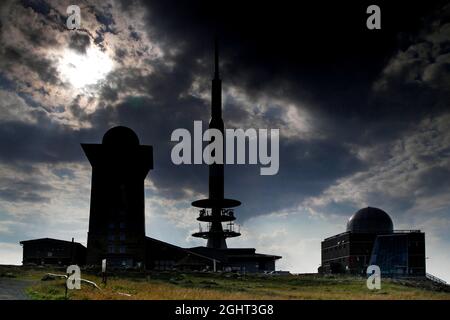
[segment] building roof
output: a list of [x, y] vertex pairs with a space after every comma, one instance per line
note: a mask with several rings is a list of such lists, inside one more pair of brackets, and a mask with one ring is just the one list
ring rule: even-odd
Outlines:
[[201, 246], [199, 247], [195, 247], [188, 249], [191, 251], [197, 252], [203, 255], [211, 257], [217, 260], [226, 261], [230, 258], [254, 258], [252, 259], [261, 258], [269, 258], [274, 260], [281, 259], [281, 256], [264, 254], [256, 253], [256, 248], [228, 248], [224, 249], [210, 248]]
[[359, 210], [351, 216], [347, 223], [347, 231], [355, 233], [393, 233], [393, 223], [389, 215], [384, 211], [378, 208], [371, 207], [367, 207]]
[[[395, 230], [391, 233], [396, 234], [400, 234], [417, 233], [424, 233], [420, 230], [416, 229], [411, 229], [413, 230]], [[343, 236], [348, 234], [352, 234], [352, 232], [348, 231], [346, 231], [341, 233], [325, 238], [322, 242], [326, 241], [336, 238], [344, 237]]]
[[[32, 242], [56, 242], [68, 244], [72, 244], [72, 241], [63, 240], [51, 238], [40, 238], [36, 239], [24, 240], [19, 242], [20, 244], [24, 244]], [[76, 242], [74, 242], [75, 245], [79, 245], [83, 247], [85, 246], [80, 243]]]
[[177, 246], [157, 239], [146, 236], [146, 241], [151, 241], [160, 245], [160, 246], [164, 246], [169, 247], [174, 249], [183, 251], [187, 254], [196, 256], [200, 258], [205, 259], [212, 261], [215, 258], [208, 256], [206, 256], [188, 249]]

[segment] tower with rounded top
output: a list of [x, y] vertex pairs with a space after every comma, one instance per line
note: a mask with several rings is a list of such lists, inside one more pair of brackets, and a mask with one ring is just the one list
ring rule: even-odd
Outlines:
[[84, 151], [92, 167], [90, 210], [87, 252], [87, 265], [100, 265], [102, 259], [107, 259], [110, 266], [121, 266], [130, 267], [145, 263], [145, 224], [144, 201], [144, 181], [147, 174], [153, 167], [153, 151], [151, 146], [141, 145], [135, 132], [128, 127], [118, 126], [109, 130], [105, 133], [101, 144], [81, 144]]

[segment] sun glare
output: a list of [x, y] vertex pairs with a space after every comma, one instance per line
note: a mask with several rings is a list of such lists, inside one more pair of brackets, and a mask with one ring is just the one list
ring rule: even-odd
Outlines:
[[86, 86], [95, 84], [105, 78], [108, 73], [113, 69], [113, 61], [108, 57], [109, 56], [98, 49], [93, 47], [87, 49], [85, 54], [81, 54], [71, 49], [66, 49], [63, 54], [59, 64], [59, 71], [63, 80], [69, 82], [74, 88], [81, 88]]

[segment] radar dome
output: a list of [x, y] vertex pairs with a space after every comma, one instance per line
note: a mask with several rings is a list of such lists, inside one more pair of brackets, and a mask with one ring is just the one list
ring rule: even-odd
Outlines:
[[356, 233], [393, 233], [393, 223], [389, 215], [384, 211], [378, 208], [371, 207], [367, 207], [359, 210], [355, 213], [352, 216], [348, 221], [347, 226], [347, 230]]

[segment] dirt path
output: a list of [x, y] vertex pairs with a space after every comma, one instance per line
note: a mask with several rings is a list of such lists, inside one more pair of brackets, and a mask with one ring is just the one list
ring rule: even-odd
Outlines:
[[27, 300], [30, 298], [25, 294], [25, 289], [34, 283], [30, 280], [22, 280], [6, 278], [0, 278], [0, 300]]

